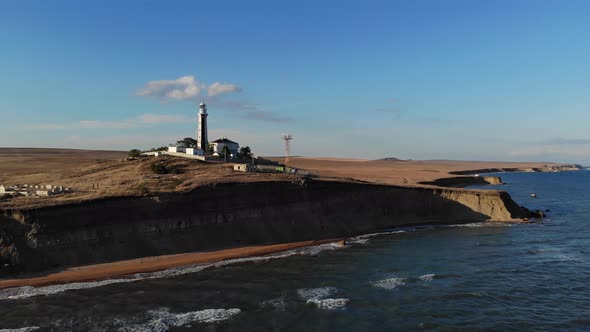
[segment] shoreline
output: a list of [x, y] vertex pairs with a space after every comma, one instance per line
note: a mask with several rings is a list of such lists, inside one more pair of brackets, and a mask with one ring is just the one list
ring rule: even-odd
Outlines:
[[[342, 241], [347, 238], [333, 232], [328, 239], [299, 241], [295, 238], [283, 239], [282, 243], [269, 245], [261, 245], [253, 244], [248, 246], [211, 251], [187, 251], [176, 254], [156, 255], [121, 260], [104, 263], [72, 266], [63, 270], [47, 271], [43, 274], [24, 276], [16, 276], [10, 279], [0, 279], [0, 290], [24, 286], [39, 287], [61, 284], [95, 281], [130, 277], [135, 274], [157, 272], [173, 268], [200, 264], [215, 263], [236, 259], [266, 256], [295, 249]], [[483, 174], [506, 172], [526, 172], [530, 170], [522, 168], [488, 168], [476, 170], [451, 171], [447, 174], [458, 175], [462, 173], [467, 176], [441, 177], [434, 177], [434, 182], [421, 182], [404, 186], [386, 183], [366, 183], [365, 186], [388, 187], [395, 191], [405, 191], [391, 197], [413, 197], [434, 190], [443, 202], [450, 201], [466, 210], [472, 209], [476, 214], [487, 215], [489, 221], [508, 220], [515, 222], [516, 218], [509, 218], [503, 215], [494, 216], [500, 211], [511, 216], [514, 212], [523, 213], [507, 194], [500, 192], [479, 193], [472, 190], [452, 190], [454, 188], [477, 184], [492, 184], [491, 182], [481, 183], [486, 178], [467, 175], [477, 173]], [[28, 225], [24, 213], [15, 213], [14, 220], [19, 220], [19, 225]], [[437, 212], [445, 215], [454, 206], [439, 206], [442, 210]], [[49, 208], [36, 210], [35, 218], [43, 212], [50, 214]], [[482, 207], [491, 207], [491, 211], [481, 210]], [[142, 200], [150, 200], [149, 205], [155, 206], [149, 197]], [[72, 208], [84, 209], [84, 206], [73, 206]], [[315, 237], [318, 235], [308, 234], [307, 238]], [[222, 247], [219, 242], [215, 242], [215, 246]], [[344, 186], [336, 181], [333, 185]], [[427, 216], [424, 220], [434, 221]], [[157, 197], [156, 201], [160, 202], [161, 197]], [[301, 187], [297, 186], [297, 191], [301, 191]], [[60, 209], [69, 208], [63, 205]], [[465, 211], [457, 209], [457, 213]], [[431, 198], [431, 193], [425, 195]], [[369, 199], [373, 197], [371, 192]], [[332, 183], [327, 180], [326, 184]], [[226, 214], [221, 217], [227, 218]], [[126, 205], [123, 200], [121, 204]], [[235, 189], [230, 189], [235, 193]]]
[[233, 259], [256, 257], [262, 257], [295, 249], [345, 241], [345, 238], [334, 238], [336, 239], [312, 240], [269, 245], [252, 246], [211, 251], [186, 253], [146, 257], [107, 263], [89, 265], [69, 268], [65, 270], [35, 277], [0, 280], [0, 290], [27, 286], [32, 287], [41, 287], [62, 284], [97, 281], [119, 278], [124, 278], [136, 274], [158, 272], [173, 268], [199, 264], [216, 263]]

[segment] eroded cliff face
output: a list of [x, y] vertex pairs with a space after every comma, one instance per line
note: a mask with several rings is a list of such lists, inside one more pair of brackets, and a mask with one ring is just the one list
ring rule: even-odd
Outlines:
[[427, 182], [423, 182], [420, 184], [448, 187], [460, 188], [479, 185], [479, 186], [486, 185], [499, 185], [503, 184], [502, 179], [498, 176], [460, 176], [462, 177], [457, 177], [441, 178], [434, 181]]
[[2, 274], [37, 271], [67, 266], [88, 264], [157, 255], [204, 250], [210, 250], [247, 245], [279, 243], [352, 236], [380, 229], [404, 225], [461, 223], [490, 220], [508, 220], [525, 217], [526, 211], [521, 208], [504, 192], [433, 188], [412, 188], [356, 183], [314, 181], [306, 183], [275, 182], [257, 183], [231, 183], [199, 188], [190, 192], [147, 197], [115, 198], [92, 201], [80, 204], [30, 210], [9, 210], [0, 212], [0, 270]]

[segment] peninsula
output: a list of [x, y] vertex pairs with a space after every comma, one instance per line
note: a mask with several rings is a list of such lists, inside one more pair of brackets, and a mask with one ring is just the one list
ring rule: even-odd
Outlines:
[[[73, 189], [60, 195], [44, 197], [4, 197], [0, 202], [0, 277], [0, 288], [76, 281], [110, 277], [183, 265], [264, 254], [353, 236], [382, 229], [408, 225], [464, 223], [482, 221], [512, 221], [527, 218], [531, 213], [513, 201], [507, 193], [497, 190], [475, 190], [442, 186], [468, 183], [477, 177], [469, 174], [497, 171], [556, 171], [577, 169], [576, 165], [488, 162], [372, 160], [291, 157], [286, 162], [291, 167], [306, 171], [307, 176], [279, 173], [235, 172], [231, 163], [217, 163], [171, 156], [128, 160], [126, 152], [53, 149], [32, 149], [2, 148], [0, 152], [0, 184], [38, 184], [55, 183]], [[151, 170], [155, 163], [164, 165], [170, 172], [155, 175]], [[93, 268], [75, 268], [92, 264], [103, 264]], [[267, 158], [279, 162], [285, 162], [284, 158]], [[31, 281], [31, 276], [44, 278]]]

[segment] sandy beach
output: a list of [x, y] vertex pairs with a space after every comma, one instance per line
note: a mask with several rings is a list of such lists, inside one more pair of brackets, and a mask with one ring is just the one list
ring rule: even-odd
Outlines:
[[262, 246], [253, 246], [206, 252], [199, 252], [157, 256], [109, 263], [70, 268], [66, 270], [37, 277], [0, 280], [0, 289], [26, 286], [39, 287], [57, 284], [102, 280], [120, 277], [138, 273], [147, 273], [160, 271], [176, 267], [198, 264], [219, 262], [226, 260], [250, 257], [259, 257], [294, 249], [342, 241], [345, 239], [329, 239], [318, 241], [308, 241]]

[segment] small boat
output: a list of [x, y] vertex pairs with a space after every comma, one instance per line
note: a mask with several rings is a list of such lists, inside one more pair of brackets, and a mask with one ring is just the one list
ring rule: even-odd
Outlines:
[[530, 197], [531, 195], [531, 198], [537, 198], [537, 194], [535, 193], [531, 193]]

